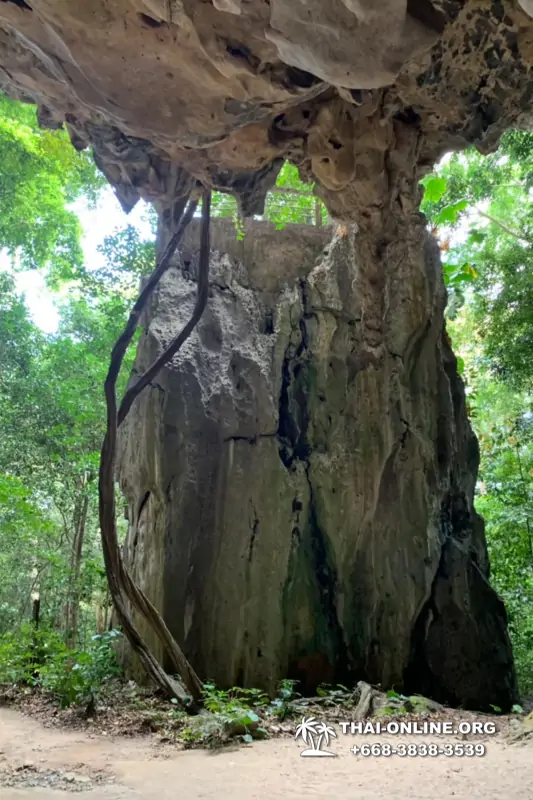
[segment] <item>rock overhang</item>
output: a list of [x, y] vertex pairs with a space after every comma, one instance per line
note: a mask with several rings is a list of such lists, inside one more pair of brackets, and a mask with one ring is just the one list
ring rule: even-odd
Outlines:
[[0, 83], [9, 94], [38, 103], [41, 125], [66, 125], [76, 148], [92, 146], [97, 160], [127, 210], [140, 196], [165, 206], [197, 180], [240, 197], [245, 213], [257, 213], [285, 158], [296, 164], [336, 216], [355, 219], [378, 217], [391, 196], [400, 192], [417, 206], [417, 180], [443, 152], [473, 144], [487, 151], [494, 148], [505, 128], [529, 126], [532, 89], [533, 27], [526, 0], [391, 0], [378, 4], [365, 0], [204, 0], [88, 0], [74, 4], [65, 0], [4, 0], [0, 4]]

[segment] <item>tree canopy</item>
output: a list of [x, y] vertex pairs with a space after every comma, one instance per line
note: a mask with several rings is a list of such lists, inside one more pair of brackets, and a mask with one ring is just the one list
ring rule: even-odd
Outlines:
[[23, 268], [47, 268], [58, 279], [67, 271], [83, 262], [80, 241], [81, 227], [77, 216], [70, 205], [81, 196], [93, 202], [104, 180], [97, 170], [89, 153], [79, 153], [74, 150], [65, 131], [41, 130], [38, 126], [34, 107], [13, 101], [0, 93], [0, 247]]
[[426, 181], [423, 207], [437, 230], [444, 248], [444, 268], [451, 294], [451, 312], [455, 312], [463, 302], [466, 287], [473, 287], [468, 296], [469, 308], [475, 319], [476, 330], [483, 339], [483, 351], [490, 360], [492, 370], [514, 386], [531, 387], [533, 372], [533, 264], [531, 252], [533, 237], [533, 181], [532, 160], [533, 134], [511, 131], [504, 136], [498, 152], [485, 157], [473, 150], [454, 155], [441, 166], [437, 175], [430, 176]]

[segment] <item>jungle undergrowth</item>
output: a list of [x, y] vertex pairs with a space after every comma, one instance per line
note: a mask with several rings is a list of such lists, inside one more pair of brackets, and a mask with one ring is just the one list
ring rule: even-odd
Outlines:
[[[296, 726], [304, 714], [333, 722], [355, 718], [362, 693], [362, 684], [352, 688], [342, 685], [319, 684], [314, 697], [303, 697], [297, 690], [297, 680], [281, 680], [273, 697], [258, 688], [232, 687], [224, 690], [211, 681], [205, 682], [200, 713], [192, 716], [160, 692], [138, 686], [134, 681], [125, 679], [116, 657], [116, 648], [120, 635], [118, 630], [95, 636], [86, 650], [68, 649], [59, 634], [44, 628], [37, 630], [27, 624], [15, 634], [11, 633], [0, 637], [0, 705], [10, 703], [24, 712], [62, 727], [74, 727], [114, 735], [156, 735], [160, 742], [173, 743], [184, 748], [218, 748], [234, 743], [248, 744], [258, 739], [294, 735]], [[392, 689], [385, 693], [374, 687], [373, 696], [379, 697], [380, 709], [373, 712], [376, 716], [398, 717], [407, 720], [429, 715], [464, 714], [443, 707], [425, 698], [405, 696]], [[512, 708], [515, 715], [523, 714], [522, 707]]]

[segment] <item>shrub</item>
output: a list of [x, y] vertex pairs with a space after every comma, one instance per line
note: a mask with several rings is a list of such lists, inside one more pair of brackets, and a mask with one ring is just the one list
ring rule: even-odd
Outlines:
[[0, 683], [18, 684], [41, 688], [55, 697], [63, 708], [75, 704], [92, 704], [108, 680], [119, 675], [121, 671], [117, 661], [113, 644], [120, 633], [114, 630], [104, 634], [94, 636], [87, 650], [69, 649], [59, 635], [47, 629], [36, 630], [28, 625], [21, 627], [17, 634], [9, 633], [0, 638]]

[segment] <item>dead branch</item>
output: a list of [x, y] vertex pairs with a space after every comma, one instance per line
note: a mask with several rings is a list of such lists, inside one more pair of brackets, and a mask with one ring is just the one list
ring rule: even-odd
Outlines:
[[506, 233], [510, 236], [517, 239], [522, 241], [528, 243], [528, 239], [518, 232], [515, 231], [510, 228], [502, 221], [485, 212], [478, 210], [479, 215], [483, 217], [492, 223], [499, 227]]
[[116, 383], [123, 359], [148, 300], [163, 274], [168, 269], [173, 254], [196, 209], [197, 201], [191, 200], [176, 230], [166, 247], [156, 267], [134, 305], [124, 330], [113, 348], [108, 374], [104, 385], [107, 410], [107, 428], [101, 453], [99, 477], [99, 512], [102, 543], [110, 593], [119, 620], [131, 646], [150, 676], [159, 688], [185, 705], [188, 699], [182, 688], [166, 674], [139, 633], [128, 609], [128, 604], [143, 617], [157, 635], [193, 699], [198, 700], [202, 691], [202, 684], [155, 607], [133, 580], [124, 564], [117, 537], [114, 482], [118, 425], [123, 422], [135, 399], [165, 364], [169, 362], [190, 335], [202, 314], [207, 301], [210, 240], [209, 232], [210, 216], [210, 192], [203, 195], [199, 274], [196, 304], [189, 321], [154, 363], [126, 393], [117, 414]]

